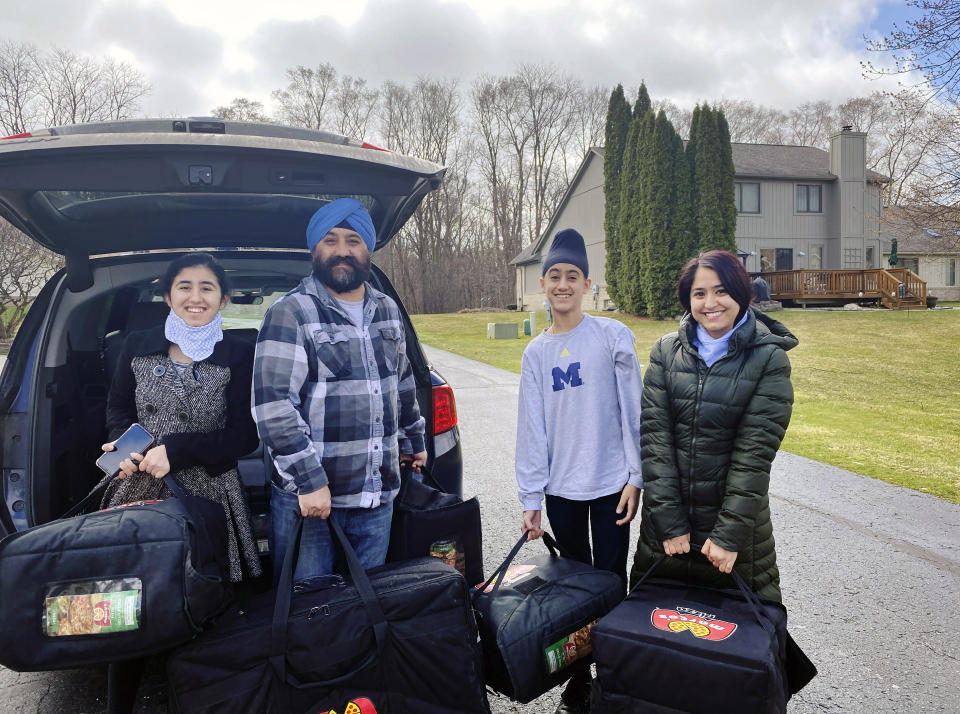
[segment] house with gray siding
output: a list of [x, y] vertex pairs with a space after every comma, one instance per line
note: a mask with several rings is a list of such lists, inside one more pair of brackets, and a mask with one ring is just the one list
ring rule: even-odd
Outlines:
[[881, 225], [881, 236], [883, 255], [883, 267], [887, 266], [893, 237], [898, 239], [897, 253], [898, 257], [897, 267], [909, 269], [927, 283], [927, 294], [946, 301], [960, 301], [960, 285], [958, 273], [960, 266], [960, 238], [953, 227], [946, 226], [934, 218], [928, 221], [922, 220], [922, 215], [915, 212], [909, 215], [897, 207], [886, 207]]
[[[881, 185], [888, 179], [866, 168], [866, 133], [843, 130], [831, 137], [828, 152], [814, 147], [732, 143], [737, 211], [736, 242], [749, 272], [803, 269], [860, 269], [881, 267]], [[543, 234], [511, 261], [516, 270], [516, 291], [518, 310], [541, 308], [544, 300], [539, 284], [541, 262], [555, 233], [565, 228], [575, 228], [584, 236], [595, 293], [584, 298], [584, 309], [600, 310], [614, 308], [606, 292], [605, 263], [603, 172], [603, 149], [596, 147], [589, 150]]]

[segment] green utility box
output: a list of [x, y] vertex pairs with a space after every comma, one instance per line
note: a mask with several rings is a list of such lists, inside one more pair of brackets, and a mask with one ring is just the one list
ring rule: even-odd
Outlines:
[[529, 318], [523, 320], [523, 333], [526, 337], [531, 335], [531, 322]]
[[487, 338], [496, 339], [518, 339], [519, 335], [519, 328], [518, 324], [514, 322], [508, 323], [487, 323]]

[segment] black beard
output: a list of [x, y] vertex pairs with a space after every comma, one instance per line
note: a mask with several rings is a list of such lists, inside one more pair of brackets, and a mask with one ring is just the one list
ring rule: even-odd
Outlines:
[[[369, 278], [371, 270], [371, 261], [369, 257], [362, 262], [351, 256], [335, 256], [324, 261], [316, 255], [312, 260], [313, 275], [324, 285], [337, 293], [350, 292], [357, 289]], [[347, 266], [351, 269], [344, 277], [338, 277], [334, 272], [334, 268], [342, 264]]]

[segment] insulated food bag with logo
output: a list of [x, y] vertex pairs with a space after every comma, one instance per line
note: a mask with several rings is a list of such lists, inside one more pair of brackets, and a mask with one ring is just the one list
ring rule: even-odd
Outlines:
[[597, 675], [593, 688], [591, 711], [597, 714], [632, 714], [640, 712], [708, 714], [778, 714], [786, 711], [787, 700], [816, 674], [816, 670], [786, 631], [787, 614], [782, 604], [754, 595], [734, 571], [737, 590], [723, 590], [672, 581], [647, 579], [662, 559], [652, 566], [623, 602], [601, 619], [592, 632]]
[[191, 639], [206, 621], [226, 607], [232, 590], [223, 576], [226, 563], [226, 523], [223, 508], [217, 503], [190, 495], [170, 475], [166, 481], [176, 497], [160, 501], [134, 503], [73, 517], [67, 517], [11, 535], [0, 541], [0, 664], [20, 672], [71, 668], [143, 656], [167, 649]]
[[528, 702], [569, 678], [572, 664], [580, 660], [589, 661], [591, 650], [591, 629], [596, 621], [621, 601], [624, 591], [622, 580], [617, 575], [562, 556], [556, 543], [548, 532], [542, 537], [550, 553], [513, 566], [513, 560], [526, 541], [524, 533], [504, 561], [484, 584], [478, 586], [472, 597], [483, 644], [486, 681], [489, 686], [519, 702]]

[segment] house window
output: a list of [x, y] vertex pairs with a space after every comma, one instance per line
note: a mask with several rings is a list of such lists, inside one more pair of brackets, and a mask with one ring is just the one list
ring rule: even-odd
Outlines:
[[945, 274], [945, 286], [956, 286], [956, 267], [957, 263], [956, 259], [948, 259], [946, 263]]
[[809, 264], [811, 269], [819, 270], [823, 268], [823, 245], [815, 245], [810, 247]]
[[738, 213], [759, 214], [760, 210], [759, 201], [760, 187], [760, 183], [745, 183], [737, 182], [735, 185], [735, 200]]
[[861, 260], [861, 252], [859, 248], [847, 248], [843, 250], [843, 265], [844, 269], [861, 269], [863, 266]]
[[908, 269], [919, 276], [919, 258], [899, 258], [898, 265], [895, 267]]
[[871, 269], [875, 267], [875, 251], [873, 246], [867, 246], [866, 249], [865, 268]]
[[788, 271], [793, 269], [793, 248], [778, 248], [776, 249], [760, 249], [761, 267], [761, 272]]
[[822, 213], [822, 187], [819, 185], [808, 185], [798, 184], [796, 187], [796, 211], [799, 213]]

